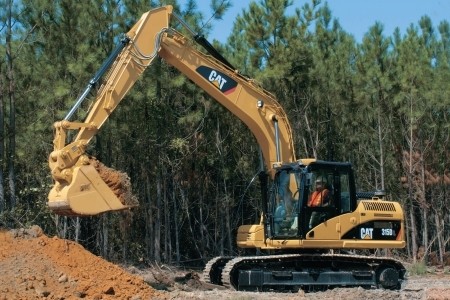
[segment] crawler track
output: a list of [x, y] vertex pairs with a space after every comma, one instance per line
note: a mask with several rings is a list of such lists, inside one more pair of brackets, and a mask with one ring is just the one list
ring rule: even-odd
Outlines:
[[307, 290], [324, 290], [336, 287], [347, 287], [360, 286], [367, 288], [399, 289], [405, 277], [406, 270], [400, 262], [394, 259], [385, 257], [374, 257], [340, 254], [289, 254], [283, 255], [240, 257], [233, 258], [227, 257], [217, 257], [210, 261], [205, 268], [204, 279], [207, 282], [224, 286], [234, 290], [265, 291], [296, 291], [300, 289]]
[[218, 256], [220, 257], [215, 257], [208, 262], [204, 268], [202, 281], [206, 282], [207, 283], [219, 285], [223, 285], [222, 282], [222, 271], [227, 262], [234, 258], [232, 257]]

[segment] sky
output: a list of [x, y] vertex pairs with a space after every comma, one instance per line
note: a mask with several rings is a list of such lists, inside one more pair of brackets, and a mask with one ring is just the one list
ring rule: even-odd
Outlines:
[[[327, 2], [334, 18], [338, 19], [343, 29], [354, 36], [357, 42], [361, 42], [364, 35], [377, 20], [384, 25], [384, 36], [391, 36], [397, 26], [400, 30], [401, 34], [404, 35], [407, 29], [412, 23], [417, 27], [419, 21], [422, 16], [426, 15], [430, 17], [436, 29], [441, 21], [446, 20], [450, 23], [450, 0], [328, 0]], [[228, 36], [230, 35], [236, 14], [241, 14], [243, 8], [247, 9], [251, 1], [259, 2], [262, 0], [230, 0], [233, 6], [226, 12], [222, 20], [212, 20], [213, 30], [208, 36], [209, 41], [216, 39], [224, 44]], [[197, 3], [200, 9], [204, 12], [206, 20], [210, 18], [211, 12], [209, 6], [210, 0], [198, 0]], [[300, 8], [306, 3], [311, 3], [311, 0], [293, 0], [292, 12], [296, 8]], [[180, 1], [182, 6], [185, 1]]]

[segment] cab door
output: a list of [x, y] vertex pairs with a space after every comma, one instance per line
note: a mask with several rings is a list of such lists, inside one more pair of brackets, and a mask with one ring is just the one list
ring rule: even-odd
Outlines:
[[306, 178], [303, 201], [303, 217], [302, 225], [303, 231], [307, 233], [306, 238], [334, 239], [338, 240], [341, 238], [340, 225], [340, 216], [354, 210], [351, 197], [353, 188], [352, 181], [353, 180], [350, 165], [338, 163], [325, 163], [318, 166], [311, 166], [310, 171], [305, 177]]

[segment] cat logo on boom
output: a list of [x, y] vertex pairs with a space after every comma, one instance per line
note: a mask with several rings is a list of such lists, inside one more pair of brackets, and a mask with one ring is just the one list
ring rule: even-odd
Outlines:
[[237, 82], [232, 79], [225, 74], [217, 70], [205, 66], [201, 66], [196, 69], [196, 70], [199, 74], [213, 85], [218, 89], [224, 94], [227, 95], [232, 93], [236, 89], [237, 83]]

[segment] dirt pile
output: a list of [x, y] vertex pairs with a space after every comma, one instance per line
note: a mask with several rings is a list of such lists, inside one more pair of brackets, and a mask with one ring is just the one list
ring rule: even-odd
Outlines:
[[102, 179], [111, 189], [121, 202], [122, 204], [130, 206], [135, 206], [139, 205], [137, 197], [132, 193], [131, 186], [131, 182], [129, 177], [126, 173], [110, 168], [106, 166], [94, 157], [90, 157], [90, 164], [92, 164], [99, 174]]
[[0, 300], [59, 299], [87, 299], [91, 300], [110, 299], [144, 300], [151, 299], [191, 300], [204, 299], [255, 299], [262, 300], [285, 299], [303, 299], [314, 300], [333, 299], [352, 300], [356, 299], [375, 300], [381, 299], [450, 300], [450, 269], [444, 269], [439, 273], [409, 277], [401, 291], [395, 291], [379, 289], [345, 288], [338, 288], [322, 292], [274, 293], [243, 292], [227, 290], [222, 287], [201, 283], [199, 274], [193, 271], [180, 270], [166, 266], [154, 266], [143, 270], [132, 266], [121, 268], [90, 253], [77, 243], [57, 238], [48, 238], [37, 225], [29, 229], [21, 229], [9, 231], [0, 231]]
[[21, 299], [78, 299], [82, 298], [89, 299], [128, 299], [132, 300], [147, 299], [167, 299], [164, 294], [151, 288], [140, 276], [130, 274], [119, 267], [94, 255], [75, 242], [45, 236], [39, 226], [34, 226], [29, 229], [21, 229], [10, 231], [0, 231], [0, 300]]

